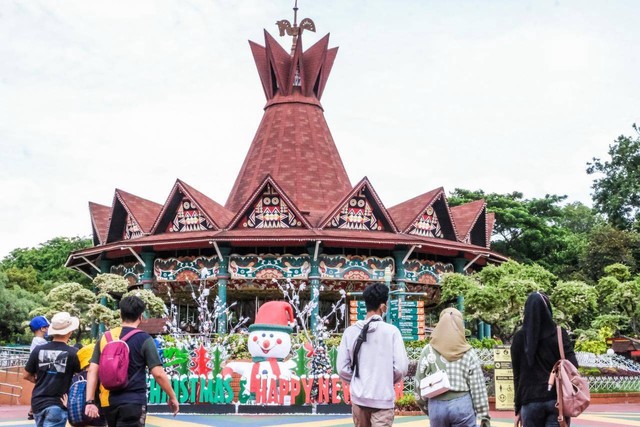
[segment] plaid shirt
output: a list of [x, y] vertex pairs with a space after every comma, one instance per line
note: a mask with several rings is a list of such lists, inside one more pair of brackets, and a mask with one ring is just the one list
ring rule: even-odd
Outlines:
[[[489, 405], [485, 382], [480, 363], [480, 362], [473, 348], [465, 353], [462, 358], [452, 362], [448, 362], [444, 357], [438, 355], [438, 362], [441, 368], [440, 360], [444, 362], [445, 367], [452, 391], [469, 391], [471, 395], [475, 412], [477, 417], [487, 417], [489, 414]], [[427, 356], [431, 350], [431, 346], [427, 345], [422, 351], [417, 366], [415, 381], [416, 398], [420, 407], [424, 408], [426, 403], [420, 396], [420, 381], [426, 376], [436, 371], [435, 365], [427, 361]]]

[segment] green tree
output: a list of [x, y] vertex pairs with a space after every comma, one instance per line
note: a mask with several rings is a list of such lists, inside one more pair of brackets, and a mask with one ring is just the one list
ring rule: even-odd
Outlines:
[[636, 260], [640, 251], [640, 234], [634, 231], [619, 230], [607, 224], [597, 226], [587, 235], [587, 243], [581, 261], [581, 267], [587, 277], [592, 281], [596, 281], [603, 276], [605, 267], [615, 263], [620, 263], [629, 266], [631, 271], [635, 271], [637, 266]]
[[[564, 320], [572, 329], [579, 328], [588, 328], [597, 313], [598, 305], [598, 292], [595, 287], [580, 281], [572, 281], [562, 282], [556, 284], [550, 296], [555, 311], [560, 311]], [[558, 312], [553, 314], [557, 317], [560, 317]]]
[[548, 195], [543, 198], [525, 199], [522, 193], [514, 192], [506, 194], [486, 193], [480, 190], [474, 191], [455, 189], [448, 199], [450, 205], [454, 206], [483, 198], [486, 202], [488, 211], [495, 213], [496, 219], [493, 236], [492, 249], [523, 263], [538, 263], [553, 273], [564, 278], [583, 278], [578, 269], [580, 256], [584, 251], [586, 238], [584, 234], [586, 230], [598, 221], [597, 216], [587, 207], [579, 203], [562, 206], [567, 196]]
[[623, 332], [630, 331], [637, 336], [640, 331], [640, 275], [632, 277], [628, 267], [621, 264], [614, 264], [605, 268], [605, 275], [598, 282], [596, 286], [598, 293], [599, 311], [599, 315], [592, 324], [593, 327], [601, 327], [606, 326]]
[[593, 162], [587, 163], [587, 173], [600, 175], [593, 182], [592, 188], [593, 190], [592, 197], [596, 208], [607, 216], [612, 225], [621, 229], [631, 229], [640, 225], [640, 130], [637, 125], [633, 124], [633, 128], [636, 133], [635, 137], [622, 135], [609, 147], [608, 154], [611, 159], [604, 161], [598, 158], [593, 158]]
[[57, 237], [42, 244], [35, 248], [21, 248], [15, 249], [6, 257], [0, 263], [0, 270], [6, 270], [10, 268], [15, 268], [24, 269], [33, 268], [36, 272], [38, 282], [42, 284], [47, 281], [54, 282], [75, 282], [87, 285], [91, 282], [87, 277], [73, 270], [64, 267], [70, 252], [91, 246], [91, 240], [77, 237], [71, 238], [61, 237]]
[[6, 274], [0, 271], [0, 320], [0, 343], [14, 343], [29, 344], [32, 338], [32, 334], [28, 329], [27, 324], [31, 318], [30, 312], [38, 306], [42, 302], [44, 295], [41, 293], [32, 293], [25, 290], [16, 284], [11, 283]]
[[556, 280], [555, 276], [540, 266], [520, 264], [514, 261], [509, 261], [498, 266], [490, 265], [479, 272], [469, 276], [458, 274], [448, 274], [443, 278], [442, 287], [442, 300], [453, 302], [458, 295], [463, 295], [465, 304], [465, 315], [467, 319], [481, 320], [492, 325], [494, 334], [504, 341], [510, 339], [522, 322], [523, 307], [527, 297], [532, 291], [549, 291], [553, 286]]

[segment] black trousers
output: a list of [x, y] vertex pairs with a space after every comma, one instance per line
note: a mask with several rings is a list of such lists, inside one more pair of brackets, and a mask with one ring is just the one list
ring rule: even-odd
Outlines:
[[110, 406], [103, 409], [108, 427], [141, 427], [145, 426], [147, 410], [146, 405], [136, 404], [123, 404], [116, 406]]

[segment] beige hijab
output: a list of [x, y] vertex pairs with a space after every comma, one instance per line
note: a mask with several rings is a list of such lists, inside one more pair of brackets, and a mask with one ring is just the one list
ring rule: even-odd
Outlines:
[[466, 340], [463, 319], [461, 312], [454, 308], [447, 308], [441, 312], [439, 321], [431, 335], [430, 345], [448, 361], [452, 362], [462, 358], [471, 347]]

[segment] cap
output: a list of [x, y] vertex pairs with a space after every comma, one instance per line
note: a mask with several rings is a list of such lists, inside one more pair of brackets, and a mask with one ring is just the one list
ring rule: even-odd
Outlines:
[[34, 332], [42, 328], [49, 327], [49, 323], [47, 319], [43, 316], [36, 316], [30, 321], [29, 326], [32, 332]]

